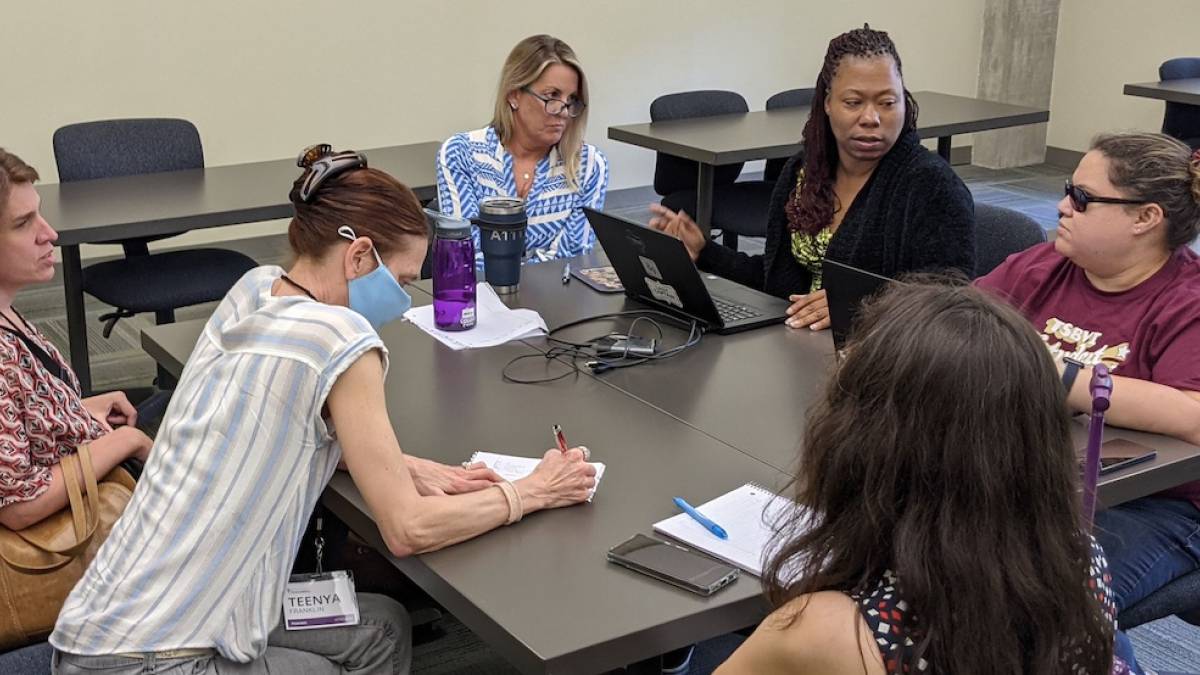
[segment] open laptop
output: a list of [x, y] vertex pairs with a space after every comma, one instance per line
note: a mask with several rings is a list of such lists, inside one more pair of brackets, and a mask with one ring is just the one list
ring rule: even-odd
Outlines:
[[708, 329], [722, 334], [736, 332], [785, 321], [788, 302], [714, 275], [703, 274], [695, 267], [683, 243], [674, 237], [620, 217], [585, 208], [585, 213], [628, 296], [672, 314], [699, 321]]
[[823, 262], [822, 285], [825, 290], [829, 310], [830, 326], [836, 351], [842, 350], [847, 340], [860, 307], [864, 301], [894, 281], [892, 279], [826, 258]]

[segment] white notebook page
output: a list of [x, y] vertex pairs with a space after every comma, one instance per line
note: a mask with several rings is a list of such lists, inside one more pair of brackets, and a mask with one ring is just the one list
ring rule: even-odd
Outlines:
[[654, 531], [664, 534], [760, 577], [764, 566], [764, 557], [773, 535], [772, 525], [784, 510], [797, 508], [793, 502], [779, 497], [772, 492], [754, 484], [747, 484], [696, 507], [700, 513], [722, 527], [729, 536], [723, 541], [684, 512], [654, 524]]
[[[531, 474], [541, 460], [537, 458], [522, 457], [479, 451], [472, 455], [470, 462], [482, 462], [506, 480], [511, 481], [523, 478]], [[589, 503], [594, 496], [605, 470], [605, 464], [594, 462], [590, 463], [596, 470], [596, 484], [588, 498]]]

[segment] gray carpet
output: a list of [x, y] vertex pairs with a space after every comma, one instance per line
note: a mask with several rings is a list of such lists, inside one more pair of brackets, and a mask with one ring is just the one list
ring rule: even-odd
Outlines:
[[1129, 633], [1140, 665], [1145, 668], [1165, 671], [1200, 674], [1200, 627], [1193, 626], [1175, 617], [1171, 617], [1133, 628]]
[[[1071, 171], [1046, 164], [1016, 169], [994, 170], [973, 166], [955, 166], [978, 202], [1007, 207], [1026, 213], [1050, 231], [1056, 226], [1056, 203], [1061, 199], [1063, 183]], [[152, 317], [142, 316], [120, 321], [110, 339], [102, 338], [97, 317], [110, 309], [89, 297], [87, 305], [90, 355], [95, 386], [98, 390], [150, 386], [155, 372], [154, 362], [140, 349], [140, 329], [153, 323]], [[515, 673], [514, 669], [451, 616], [441, 620], [446, 636], [414, 649], [414, 673], [433, 675], [456, 673]], [[1173, 618], [1135, 628], [1130, 634], [1143, 667], [1171, 671], [1200, 673], [1200, 629]], [[18, 295], [15, 304], [31, 321], [35, 322], [62, 351], [67, 354], [67, 336], [61, 285], [53, 283], [27, 289]], [[650, 216], [648, 205], [659, 200], [650, 187], [612, 191], [608, 196], [607, 209], [639, 222], [647, 222]], [[230, 245], [264, 264], [284, 264], [286, 240], [281, 236], [238, 241]], [[693, 663], [692, 674], [709, 673], [737, 646], [739, 639], [727, 636], [701, 644]], [[206, 317], [211, 312], [212, 304], [180, 310], [178, 319]], [[742, 238], [739, 248], [748, 253], [762, 252], [762, 239]]]

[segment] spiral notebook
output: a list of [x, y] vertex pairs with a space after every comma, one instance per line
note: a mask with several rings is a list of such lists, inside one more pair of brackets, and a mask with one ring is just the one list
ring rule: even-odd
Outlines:
[[[477, 451], [470, 458], [471, 463], [482, 462], [507, 481], [514, 481], [525, 477], [531, 474], [540, 462], [540, 458], [528, 458], [481, 451]], [[590, 503], [594, 497], [595, 492], [604, 473], [605, 467], [604, 463], [592, 462], [591, 464], [596, 470], [595, 479], [596, 483], [587, 499]]]
[[761, 577], [768, 546], [773, 536], [773, 524], [786, 510], [799, 508], [792, 501], [781, 497], [757, 484], [748, 483], [697, 507], [698, 512], [722, 527], [728, 533], [728, 539], [720, 539], [684, 512], [656, 523], [652, 526], [656, 532], [664, 534], [757, 576]]

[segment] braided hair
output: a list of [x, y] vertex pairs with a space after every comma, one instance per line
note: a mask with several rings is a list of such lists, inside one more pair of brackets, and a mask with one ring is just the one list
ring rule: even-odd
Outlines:
[[[833, 79], [842, 60], [849, 56], [864, 58], [888, 56], [893, 59], [898, 73], [903, 80], [901, 61], [895, 45], [886, 32], [873, 30], [865, 23], [863, 28], [851, 30], [832, 39], [829, 43], [822, 68], [817, 79], [811, 111], [803, 132], [803, 155], [804, 179], [792, 191], [785, 207], [790, 230], [814, 234], [829, 224], [839, 206], [833, 188], [838, 162], [838, 150], [825, 107]], [[916, 129], [918, 105], [906, 87], [904, 91], [905, 110], [904, 133]]]

